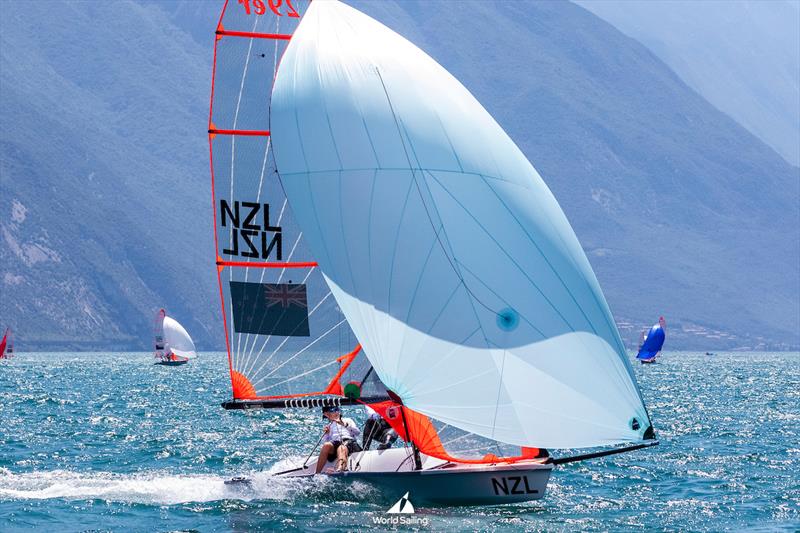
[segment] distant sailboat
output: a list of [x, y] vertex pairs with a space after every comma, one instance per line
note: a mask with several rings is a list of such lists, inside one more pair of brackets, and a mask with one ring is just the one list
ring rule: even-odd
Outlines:
[[13, 347], [13, 337], [12, 332], [10, 328], [6, 328], [2, 341], [0, 341], [0, 359], [9, 359], [12, 357], [14, 348]]
[[176, 366], [185, 364], [192, 358], [196, 357], [196, 352], [194, 344], [188, 333], [179, 322], [166, 315], [165, 309], [161, 309], [157, 315], [154, 328], [154, 356], [158, 361], [154, 364], [169, 366]]
[[[366, 403], [406, 442], [404, 447], [351, 453], [346, 472], [330, 474], [344, 480], [374, 483], [393, 501], [409, 492], [415, 503], [458, 504], [503, 504], [542, 498], [554, 465], [639, 449], [658, 443], [620, 337], [592, 269], [560, 207], [534, 168], [490, 115], [458, 81], [416, 46], [362, 13], [337, 1], [284, 1], [283, 6], [244, 1], [226, 2], [217, 25], [209, 128], [218, 272], [233, 396], [226, 409], [310, 407]], [[545, 449], [609, 446], [626, 445], [576, 456], [552, 458]], [[348, 353], [328, 342], [336, 330], [346, 340], [353, 332], [360, 343]], [[307, 461], [277, 475], [312, 476], [316, 469]]]
[[665, 340], [665, 334], [666, 324], [663, 316], [659, 318], [659, 322], [651, 327], [649, 331], [643, 332], [642, 339], [637, 356], [641, 363], [654, 363], [661, 351]]

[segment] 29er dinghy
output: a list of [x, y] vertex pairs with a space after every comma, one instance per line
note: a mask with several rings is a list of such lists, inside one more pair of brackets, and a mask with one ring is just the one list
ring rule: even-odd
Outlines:
[[[415, 504], [498, 504], [542, 498], [553, 465], [651, 446], [658, 443], [618, 332], [594, 274], [564, 214], [537, 172], [491, 116], [457, 80], [417, 47], [373, 19], [337, 1], [266, 3], [245, 0], [225, 4], [217, 27], [209, 130], [218, 270], [233, 395], [226, 409], [314, 407], [366, 403], [401, 435], [405, 447], [351, 453], [346, 472], [331, 474], [342, 480], [361, 480], [381, 486], [388, 500], [409, 492]], [[545, 448], [594, 448], [605, 449], [575, 457], [550, 458]], [[277, 475], [313, 476], [313, 449], [306, 460]], [[361, 342], [351, 350], [346, 347], [351, 337]]]
[[177, 366], [185, 364], [192, 358], [196, 357], [196, 352], [194, 344], [188, 333], [181, 324], [167, 315], [164, 309], [160, 309], [155, 320], [154, 331], [154, 356], [157, 360], [155, 364], [167, 366]]

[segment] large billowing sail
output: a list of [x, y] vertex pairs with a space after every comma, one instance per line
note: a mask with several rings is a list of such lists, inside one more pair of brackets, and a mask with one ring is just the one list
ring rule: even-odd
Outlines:
[[217, 268], [234, 400], [257, 400], [343, 394], [343, 385], [352, 380], [361, 385], [370, 367], [322, 276], [289, 207], [275, 169], [269, 131], [271, 90], [278, 64], [310, 1], [306, 0], [241, 0], [226, 2], [217, 25], [209, 128]]
[[381, 380], [410, 408], [442, 422], [490, 439], [522, 446], [564, 448], [585, 447], [640, 440], [653, 436], [651, 425], [618, 332], [594, 274], [569, 223], [543, 180], [510, 138], [480, 104], [452, 75], [411, 43], [369, 17], [336, 1], [313, 2], [283, 56], [272, 93], [271, 122], [273, 149], [286, 194], [333, 293]]

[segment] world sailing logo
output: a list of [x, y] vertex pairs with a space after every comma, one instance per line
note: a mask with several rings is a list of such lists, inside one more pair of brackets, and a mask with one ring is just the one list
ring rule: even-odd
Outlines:
[[419, 517], [415, 516], [415, 509], [409, 498], [409, 492], [406, 492], [395, 504], [386, 511], [386, 515], [394, 515], [392, 516], [373, 516], [372, 521], [374, 525], [406, 525], [427, 527], [430, 523], [429, 517]]
[[404, 496], [387, 511], [387, 514], [414, 514], [415, 511], [413, 506], [409, 500], [409, 492], [406, 492]]

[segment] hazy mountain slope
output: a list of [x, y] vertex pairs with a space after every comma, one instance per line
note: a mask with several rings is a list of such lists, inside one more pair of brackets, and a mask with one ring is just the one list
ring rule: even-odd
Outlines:
[[62, 3], [57, 11], [42, 3], [4, 2], [2, 8], [0, 119], [2, 126], [2, 193], [0, 197], [2, 244], [0, 251], [2, 304], [0, 322], [13, 324], [21, 349], [45, 345], [68, 346], [86, 342], [98, 347], [123, 346], [147, 348], [156, 308], [163, 304], [181, 320], [202, 345], [220, 345], [213, 268], [208, 259], [212, 252], [210, 219], [205, 216], [210, 203], [203, 112], [210, 58], [189, 39], [173, 28], [161, 10], [128, 2]]
[[[565, 2], [450, 3], [385, 1], [353, 3], [422, 46], [463, 82], [510, 133], [550, 185], [578, 233], [613, 310], [628, 337], [664, 313], [672, 326], [671, 347], [715, 348], [756, 345], [760, 335], [776, 343], [798, 344], [800, 280], [798, 225], [798, 175], [777, 154], [686, 86], [671, 70], [643, 46], [581, 8]], [[2, 5], [0, 118], [2, 122], [0, 218], [5, 241], [0, 249], [1, 319], [18, 327], [21, 339], [107, 338], [134, 346], [147, 342], [152, 310], [164, 300], [204, 346], [222, 347], [213, 264], [205, 128], [213, 36], [219, 7], [216, 2], [69, 3], [57, 14], [38, 7]], [[716, 330], [739, 337], [713, 338]]]
[[645, 44], [674, 70], [685, 81], [717, 107], [730, 115], [777, 151], [792, 164], [800, 166], [800, 3], [795, 0], [752, 1], [676, 0], [575, 0], [578, 4], [609, 22], [626, 34]]

